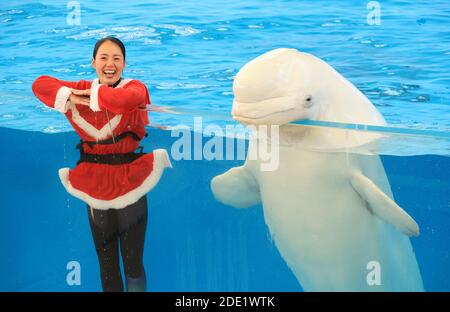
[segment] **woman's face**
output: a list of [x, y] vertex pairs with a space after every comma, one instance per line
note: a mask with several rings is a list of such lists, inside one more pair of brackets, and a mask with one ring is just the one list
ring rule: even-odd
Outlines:
[[114, 43], [110, 41], [105, 41], [99, 48], [95, 57], [92, 61], [92, 65], [96, 72], [101, 84], [111, 85], [117, 82], [120, 78], [123, 70], [125, 66], [125, 62], [124, 57], [121, 50], [119, 46]]

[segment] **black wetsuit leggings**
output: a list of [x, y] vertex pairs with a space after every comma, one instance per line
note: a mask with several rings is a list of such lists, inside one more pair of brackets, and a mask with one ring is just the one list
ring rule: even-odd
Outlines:
[[147, 199], [144, 195], [139, 201], [124, 208], [120, 209], [110, 209], [106, 210], [92, 209], [88, 206], [89, 221], [99, 261], [103, 291], [114, 291], [119, 292], [124, 290], [120, 268], [119, 247], [122, 258], [125, 276], [128, 290], [130, 281], [134, 281], [138, 280], [144, 286], [139, 286], [137, 290], [144, 291], [145, 285], [145, 273], [143, 262], [144, 241], [147, 223]]

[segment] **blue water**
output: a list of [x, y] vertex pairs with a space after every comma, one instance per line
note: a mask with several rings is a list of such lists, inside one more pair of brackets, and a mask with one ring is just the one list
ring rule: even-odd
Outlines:
[[[281, 257], [271, 240], [264, 220], [261, 205], [245, 209], [236, 209], [220, 204], [213, 199], [209, 186], [211, 178], [239, 164], [243, 161], [200, 161], [173, 161], [173, 169], [167, 170], [159, 184], [149, 195], [149, 220], [145, 246], [144, 262], [148, 276], [150, 291], [301, 291], [301, 287]], [[98, 265], [89, 227], [85, 204], [67, 194], [60, 182], [57, 172], [59, 168], [74, 165], [79, 157], [74, 147], [78, 139], [74, 132], [49, 134], [4, 128], [0, 128], [0, 136], [5, 144], [14, 148], [3, 150], [0, 165], [1, 202], [0, 217], [0, 248], [2, 255], [0, 262], [0, 291], [101, 291]], [[450, 197], [449, 188], [450, 157], [425, 155], [408, 157], [381, 156], [397, 203], [411, 214], [421, 227], [421, 236], [411, 239], [427, 291], [450, 291], [450, 256], [449, 243]], [[174, 141], [169, 132], [149, 128], [149, 137], [144, 140], [145, 149], [165, 148], [169, 150]], [[66, 281], [68, 261], [79, 261], [81, 268], [81, 286], [68, 286]], [[203, 144], [209, 140], [205, 136]]]
[[[70, 126], [59, 115], [51, 113], [32, 96], [29, 86], [38, 75], [47, 74], [70, 80], [95, 78], [90, 63], [93, 46], [96, 40], [106, 35], [115, 35], [124, 41], [128, 49], [127, 66], [124, 75], [144, 81], [150, 89], [152, 101], [156, 104], [219, 111], [229, 114], [232, 100], [232, 81], [239, 68], [253, 58], [269, 50], [280, 47], [291, 47], [317, 55], [327, 61], [365, 93], [383, 114], [389, 123], [399, 127], [444, 130], [450, 130], [450, 77], [448, 69], [450, 65], [450, 6], [447, 0], [423, 1], [381, 1], [381, 25], [367, 25], [367, 1], [257, 1], [140, 1], [79, 1], [81, 8], [81, 25], [68, 25], [66, 19], [71, 10], [67, 8], [67, 1], [1, 1], [0, 8], [0, 125], [11, 128], [52, 132], [70, 130]], [[166, 125], [193, 122], [189, 118], [169, 116], [156, 116], [152, 121]]]
[[[238, 1], [223, 2], [185, 1], [81, 1], [81, 25], [67, 25], [67, 1], [0, 1], [0, 137], [4, 146], [0, 159], [1, 204], [0, 209], [0, 251], [0, 291], [97, 291], [101, 289], [97, 262], [84, 204], [66, 193], [57, 176], [60, 167], [73, 167], [78, 157], [74, 147], [78, 139], [63, 116], [50, 110], [35, 99], [29, 86], [38, 75], [46, 74], [69, 80], [93, 79], [95, 74], [89, 64], [95, 40], [107, 35], [116, 35], [127, 45], [127, 65], [124, 76], [142, 80], [150, 88], [152, 103], [225, 116], [229, 115], [232, 99], [232, 81], [239, 68], [251, 59], [269, 50], [280, 47], [291, 47], [317, 55], [327, 61], [365, 93], [393, 127], [438, 131], [445, 134], [450, 130], [450, 62], [449, 1], [381, 1], [381, 25], [367, 25], [367, 1]], [[149, 195], [149, 221], [145, 250], [145, 259], [150, 291], [297, 291], [302, 289], [270, 240], [260, 206], [239, 210], [216, 203], [209, 189], [210, 179], [243, 161], [174, 161], [174, 168], [167, 171], [159, 184]], [[382, 159], [396, 200], [421, 226], [421, 236], [412, 240], [427, 291], [450, 291], [450, 252], [449, 248], [450, 196], [450, 142], [445, 135], [439, 140], [424, 137], [400, 136], [406, 150], [413, 144], [415, 157], [382, 155]], [[145, 142], [146, 150], [161, 148], [170, 150], [173, 139], [168, 132], [149, 128], [150, 136]], [[152, 124], [167, 126], [192, 123], [192, 115], [151, 114]], [[68, 286], [66, 264], [73, 260], [80, 262], [82, 273], [81, 286]], [[228, 122], [212, 114], [204, 121], [223, 125]]]

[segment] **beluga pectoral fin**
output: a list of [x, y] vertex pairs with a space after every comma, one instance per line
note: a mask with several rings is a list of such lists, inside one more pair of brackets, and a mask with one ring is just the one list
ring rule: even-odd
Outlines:
[[261, 201], [258, 183], [257, 183], [252, 175], [243, 165], [239, 167], [235, 167], [220, 175], [213, 178], [211, 182], [211, 187], [214, 197], [220, 202], [227, 205], [230, 205], [237, 208], [245, 208], [257, 204]]
[[390, 224], [408, 236], [418, 236], [420, 232], [419, 227], [415, 220], [382, 191], [378, 188], [376, 184], [360, 172], [354, 172], [351, 178], [351, 184], [358, 194], [367, 202], [368, 206], [372, 213], [384, 221]]

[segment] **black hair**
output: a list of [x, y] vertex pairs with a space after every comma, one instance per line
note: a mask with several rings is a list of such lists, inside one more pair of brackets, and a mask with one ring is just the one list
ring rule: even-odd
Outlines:
[[125, 61], [126, 53], [125, 47], [122, 41], [117, 38], [112, 36], [107, 36], [109, 37], [105, 37], [97, 41], [94, 47], [93, 56], [94, 60], [98, 51], [98, 50], [103, 43], [107, 41], [110, 41], [118, 45], [122, 52]]

